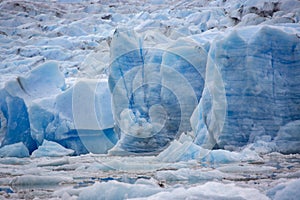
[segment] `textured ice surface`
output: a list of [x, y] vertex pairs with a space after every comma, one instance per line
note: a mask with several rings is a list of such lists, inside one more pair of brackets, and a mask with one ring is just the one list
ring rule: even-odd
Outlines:
[[[197, 104], [201, 101], [194, 113], [191, 123], [197, 135], [195, 142], [208, 149], [222, 147], [233, 148], [259, 140], [265, 133], [271, 136], [272, 144], [266, 146], [268, 152], [277, 149], [284, 153], [298, 152], [297, 148], [285, 150], [287, 137], [295, 139], [293, 146], [297, 144], [298, 138], [285, 131], [283, 127], [299, 119], [297, 83], [299, 20], [299, 0], [249, 1], [234, 0], [224, 1], [178, 1], [166, 2], [150, 1], [150, 6], [146, 9], [143, 2], [126, 3], [122, 2], [104, 2], [100, 5], [92, 1], [74, 1], [70, 0], [61, 2], [39, 1], [34, 3], [9, 1], [1, 2], [1, 9], [5, 14], [1, 17], [0, 48], [1, 55], [0, 110], [1, 146], [19, 142], [23, 142], [31, 154], [42, 143], [43, 139], [53, 140], [68, 148], [75, 150], [76, 154], [91, 152], [98, 153], [105, 153], [116, 143], [117, 137], [114, 133], [112, 124], [116, 123], [115, 130], [121, 139], [111, 154], [142, 153], [157, 153], [162, 150], [184, 131], [191, 131], [189, 119]], [[97, 112], [79, 120], [73, 118], [73, 91], [78, 90], [77, 94], [92, 98], [93, 83], [73, 85], [78, 77], [100, 78], [102, 73], [109, 73], [112, 96], [114, 121], [110, 112], [109, 95], [104, 89], [98, 101], [95, 97]], [[240, 105], [244, 102], [252, 102], [251, 109]], [[109, 56], [112, 62], [108, 71]], [[92, 108], [87, 106], [77, 112]], [[260, 26], [243, 28], [254, 24]], [[278, 137], [273, 141], [279, 130]], [[274, 144], [279, 146], [273, 149]]]
[[[2, 112], [6, 123], [6, 128], [2, 129], [3, 133], [2, 146], [22, 141], [28, 149], [30, 153], [37, 148], [36, 143], [31, 136], [31, 129], [29, 115], [27, 107], [30, 106], [35, 99], [43, 98], [48, 97], [57, 93], [63, 89], [65, 84], [64, 77], [60, 72], [56, 63], [52, 62], [48, 62], [36, 68], [28, 74], [24, 76], [20, 76], [15, 79], [10, 81], [5, 84], [4, 88], [0, 91], [1, 101], [1, 114]], [[40, 119], [36, 120], [39, 121]]]
[[269, 190], [267, 194], [270, 198], [276, 200], [283, 199], [297, 199], [299, 195], [299, 189], [300, 179], [295, 179], [297, 180], [290, 180], [285, 183], [280, 184]]
[[276, 137], [275, 138], [275, 142], [278, 149], [278, 151], [289, 154], [290, 153], [299, 153], [300, 151], [300, 121], [298, 120], [285, 124], [287, 125], [280, 127], [280, 128]]
[[168, 162], [177, 162], [182, 161], [195, 160], [199, 161], [203, 163], [211, 163], [209, 164], [217, 163], [221, 164], [222, 163], [226, 163], [246, 161], [254, 161], [259, 162], [263, 160], [256, 152], [246, 148], [239, 152], [233, 152], [221, 149], [217, 150], [211, 150], [203, 148], [199, 146], [192, 142], [192, 138], [183, 134], [182, 134], [179, 140], [175, 140], [163, 151], [156, 157], [159, 161]]
[[[166, 163], [162, 161], [158, 161], [153, 157], [124, 157], [97, 155], [93, 154], [60, 158], [43, 157], [39, 158], [4, 158], [0, 159], [0, 168], [2, 175], [0, 179], [0, 188], [6, 189], [11, 188], [10, 198], [16, 199], [25, 198], [33, 198], [62, 199], [67, 197], [87, 199], [95, 196], [108, 199], [132, 197], [141, 198], [151, 195], [157, 195], [162, 198], [161, 194], [170, 197], [183, 195], [184, 197], [194, 195], [199, 198], [203, 196], [213, 199], [220, 199], [236, 197], [240, 199], [249, 199], [248, 196], [254, 194], [261, 199], [267, 196], [272, 199], [276, 195], [282, 194], [288, 198], [292, 196], [287, 195], [287, 193], [296, 194], [294, 188], [298, 186], [298, 181], [291, 181], [300, 178], [299, 167], [299, 154], [285, 155], [277, 153], [262, 156], [264, 162], [250, 162], [246, 161], [231, 163], [201, 163], [192, 161], [172, 163]], [[0, 197], [8, 198], [5, 195]]]
[[38, 149], [33, 152], [31, 156], [32, 157], [54, 157], [65, 156], [70, 155], [74, 153], [74, 150], [68, 149], [65, 148], [57, 143], [51, 141], [43, 140], [43, 141], [42, 145], [38, 147]]
[[202, 89], [204, 84], [203, 79], [205, 75], [206, 55], [206, 51], [191, 40], [179, 40], [165, 49], [159, 46], [152, 48], [147, 48], [143, 46], [144, 37], [139, 37], [136, 32], [118, 29], [114, 34], [111, 44], [111, 50], [112, 62], [110, 68], [110, 72], [109, 83], [112, 94], [113, 110], [114, 117], [120, 137], [117, 147], [111, 153], [115, 154], [122, 150], [129, 153], [153, 153], [158, 152], [165, 148], [172, 140], [182, 132], [190, 130], [189, 119], [201, 96]]
[[134, 184], [122, 183], [115, 181], [109, 181], [111, 182], [103, 183], [99, 183], [95, 184], [91, 187], [84, 190], [79, 194], [79, 200], [82, 199], [82, 200], [89, 199], [114, 199], [118, 200], [119, 199], [121, 200], [127, 198], [127, 199], [139, 197], [148, 197], [152, 195], [161, 191], [162, 190], [158, 185], [154, 183], [150, 184]]
[[23, 142], [28, 149], [30, 153], [36, 148], [36, 145], [30, 134], [30, 123], [28, 118], [28, 114], [26, 105], [23, 99], [18, 97], [12, 96], [4, 89], [0, 91], [1, 99], [0, 97], [1, 105], [1, 111], [3, 114], [1, 118], [3, 118], [1, 126], [4, 126], [1, 133], [2, 137], [1, 146], [3, 146], [20, 142]]
[[161, 192], [146, 198], [135, 198], [138, 199], [185, 199], [189, 198], [194, 199], [214, 199], [218, 200], [225, 199], [251, 199], [254, 195], [256, 199], [261, 199], [265, 200], [270, 199], [258, 191], [260, 190], [249, 188], [245, 188], [239, 187], [233, 184], [225, 184], [214, 182], [207, 182], [205, 184], [188, 188], [189, 189], [181, 188], [177, 188], [171, 191], [167, 191]]
[[116, 142], [117, 138], [113, 130], [113, 120], [111, 106], [110, 94], [106, 80], [89, 80], [83, 79], [76, 82], [74, 86], [59, 94], [55, 98], [41, 99], [34, 102], [29, 108], [29, 114], [31, 123], [32, 135], [40, 144], [43, 140], [43, 139], [55, 141], [68, 148], [75, 150], [76, 154], [91, 152], [96, 153], [106, 153], [108, 149], [112, 148]]
[[194, 184], [200, 182], [206, 181], [221, 180], [225, 178], [229, 178], [228, 174], [221, 172], [218, 170], [203, 171], [198, 169], [180, 168], [182, 169], [174, 170], [169, 170], [159, 171], [155, 174], [155, 178], [160, 181], [164, 181], [168, 183], [177, 182], [181, 181], [182, 182], [186, 182]]
[[[163, 1], [153, 0], [133, 1], [97, 0], [63, 0], [57, 1], [41, 0], [31, 1], [7, 0], [0, 3], [0, 126], [1, 152], [28, 155], [40, 146], [44, 140], [53, 141], [80, 154], [91, 152], [96, 153], [105, 153], [121, 138], [120, 143], [110, 152], [124, 154], [142, 152], [138, 147], [157, 147], [157, 140], [145, 140], [139, 145], [135, 134], [130, 141], [125, 133], [138, 133], [141, 137], [157, 135], [159, 141], [164, 139], [163, 134], [153, 134], [160, 130], [166, 130], [169, 135], [165, 144], [149, 153], [161, 153], [157, 156], [118, 156], [90, 154], [77, 156], [27, 158], [5, 157], [0, 159], [0, 199], [74, 199], [92, 196], [148, 198], [149, 191], [153, 192], [152, 198], [250, 199], [254, 198], [291, 199], [298, 196], [300, 171], [299, 154], [287, 154], [298, 152], [299, 134], [299, 101], [298, 87], [299, 79], [298, 68], [300, 4], [299, 0], [199, 0], [195, 1], [177, 0]], [[110, 85], [121, 90], [111, 95], [105, 79], [112, 72], [108, 69], [116, 60], [133, 70], [123, 78], [115, 76]], [[115, 29], [124, 31], [123, 26], [137, 37], [121, 36], [117, 41], [114, 35]], [[197, 62], [204, 66], [195, 74], [189, 69], [198, 69]], [[259, 101], [258, 97], [271, 95], [270, 99]], [[202, 156], [203, 147], [213, 150]], [[128, 89], [121, 88], [123, 79]], [[191, 131], [190, 122], [196, 131], [196, 135]], [[234, 140], [234, 144], [219, 143]], [[199, 79], [204, 89], [199, 90]], [[165, 119], [171, 121], [163, 127]], [[159, 84], [164, 87], [157, 93]], [[273, 121], [265, 118], [274, 115]], [[110, 58], [110, 48], [115, 52]], [[223, 145], [227, 150], [217, 149]], [[113, 106], [117, 101], [121, 107]], [[194, 110], [193, 118], [188, 119]], [[108, 101], [113, 96], [114, 102]], [[246, 145], [244, 149], [237, 147]], [[283, 155], [275, 151], [287, 153]], [[132, 54], [127, 52], [132, 48]], [[270, 111], [269, 115], [262, 114]]]
[[19, 158], [25, 157], [29, 157], [29, 152], [25, 145], [21, 142], [17, 143], [4, 146], [1, 148], [0, 149], [0, 157], [21, 157]]
[[[206, 84], [200, 103], [192, 118], [192, 123], [197, 136], [196, 143], [211, 146], [215, 144], [221, 148], [232, 148], [229, 146], [242, 146], [246, 144], [251, 143], [265, 135], [269, 135], [273, 139], [277, 134], [281, 135], [278, 143], [282, 146], [290, 141], [284, 135], [285, 129], [294, 129], [293, 134], [298, 135], [296, 125], [289, 125], [278, 133], [281, 127], [300, 118], [299, 79], [300, 52], [299, 39], [296, 34], [299, 33], [299, 26], [288, 25], [286, 26], [266, 26], [252, 27], [230, 30], [223, 36], [213, 42], [209, 51], [205, 82]], [[290, 135], [291, 140], [295, 141], [295, 145], [294, 149], [296, 149], [298, 139]], [[283, 138], [286, 138], [285, 143]]]
[[24, 176], [19, 176], [15, 178], [12, 179], [11, 184], [11, 185], [16, 186], [23, 186], [44, 185], [57, 185], [61, 183], [66, 183], [71, 181], [72, 180], [68, 177], [58, 176], [48, 176], [26, 175], [22, 175]]
[[106, 153], [108, 149], [112, 148], [116, 142], [117, 138], [113, 130], [113, 119], [112, 115], [110, 94], [106, 79], [96, 80], [83, 80], [79, 81], [72, 87], [65, 90], [65, 80], [56, 62], [48, 62], [39, 66], [26, 75], [17, 77], [15, 80], [8, 81], [0, 90], [1, 120], [0, 127], [2, 140], [1, 145], [3, 146], [19, 142], [23, 142], [31, 154], [42, 143], [44, 139], [48, 140], [55, 141], [68, 148], [75, 150], [76, 154], [91, 152], [96, 153]]
[[[49, 96], [57, 94], [65, 88], [65, 81], [63, 75], [60, 71], [58, 66], [57, 63], [53, 62], [48, 62], [31, 71], [27, 76], [23, 77], [22, 76], [17, 79], [20, 88], [30, 97], [34, 99], [45, 97], [49, 97]], [[8, 92], [12, 94], [17, 91], [13, 89], [9, 90], [11, 88], [7, 88]]]
[[[182, 140], [176, 140], [172, 141], [170, 145], [163, 151], [158, 155], [157, 154], [157, 159], [164, 162], [173, 162], [186, 161], [194, 159], [198, 159], [199, 160], [206, 156], [209, 154], [209, 150], [202, 148], [199, 146], [193, 143], [192, 138], [186, 139], [182, 139], [185, 134], [182, 134], [180, 138]], [[188, 137], [190, 136], [185, 136]]]

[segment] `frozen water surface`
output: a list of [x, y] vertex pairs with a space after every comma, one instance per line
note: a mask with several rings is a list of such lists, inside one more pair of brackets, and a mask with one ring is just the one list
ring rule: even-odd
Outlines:
[[300, 176], [300, 21], [300, 1], [296, 0], [145, 0], [141, 1], [93, 0], [39, 0], [35, 1], [5, 0], [0, 3], [0, 199], [295, 199], [299, 198]]
[[262, 160], [247, 162], [235, 162], [224, 164], [209, 162], [183, 161], [174, 163], [163, 162], [154, 157], [124, 157], [89, 154], [80, 156], [56, 158], [47, 157], [35, 158], [2, 158], [0, 162], [1, 176], [0, 180], [2, 197], [9, 199], [31, 199], [35, 198], [42, 199], [56, 199], [68, 197], [76, 199], [104, 199], [147, 198], [151, 199], [168, 197], [172, 198], [179, 197], [185, 198], [194, 196], [196, 198], [205, 197], [215, 199], [224, 199], [234, 197], [242, 199], [252, 199], [251, 194], [256, 194], [260, 199], [277, 198], [283, 195], [288, 195], [287, 198], [297, 195], [298, 190], [293, 189], [298, 186], [300, 175], [299, 155], [285, 155], [275, 153], [262, 156]]

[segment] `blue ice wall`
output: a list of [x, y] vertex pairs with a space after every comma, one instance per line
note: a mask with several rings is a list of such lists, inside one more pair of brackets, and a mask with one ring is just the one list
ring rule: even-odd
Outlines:
[[122, 30], [117, 29], [111, 43], [111, 55], [112, 61], [110, 67], [109, 80], [109, 84], [112, 95], [112, 101], [113, 113], [116, 125], [115, 130], [119, 133], [120, 139], [113, 153], [117, 154], [123, 151], [129, 153], [139, 153], [150, 154], [158, 152], [162, 150], [183, 131], [190, 131], [191, 127], [189, 121], [191, 115], [198, 103], [204, 86], [204, 79], [206, 60], [206, 51], [190, 40], [183, 41], [179, 40], [172, 43], [166, 48], [162, 48], [158, 46], [150, 48], [145, 47], [143, 43], [143, 37], [138, 35], [134, 31]]
[[[24, 76], [8, 81], [0, 91], [0, 131], [1, 147], [9, 145], [13, 148], [16, 143], [23, 142], [28, 149], [30, 154], [39, 146], [43, 143], [44, 139], [57, 142], [67, 148], [73, 149], [76, 155], [90, 152], [95, 153], [105, 153], [114, 146], [117, 140], [113, 127], [114, 123], [111, 108], [111, 98], [109, 88], [106, 80], [81, 80], [74, 84], [72, 88], [66, 89], [63, 75], [59, 70], [57, 63], [53, 62], [48, 62], [39, 66]], [[3, 151], [8, 152], [5, 148]]]
[[[30, 153], [36, 149], [37, 147], [36, 143], [32, 138], [30, 132], [30, 124], [29, 122], [27, 108], [22, 98], [16, 97], [11, 97], [11, 96], [7, 94], [6, 96], [2, 96], [5, 100], [7, 105], [3, 104], [2, 103], [4, 109], [2, 111], [7, 117], [6, 120], [7, 120], [6, 131], [5, 135], [2, 141], [1, 146], [3, 146], [20, 142], [23, 142], [24, 144], [28, 149]], [[5, 110], [6, 106], [8, 110]], [[3, 103], [5, 102], [0, 102]]]
[[[202, 99], [192, 118], [192, 123], [197, 136], [196, 143], [201, 145], [216, 146], [220, 148], [231, 148], [243, 146], [256, 140], [265, 135], [269, 135], [273, 138], [277, 136], [279, 129], [289, 123], [300, 119], [300, 39], [298, 35], [299, 29], [299, 25], [286, 25], [284, 26], [254, 26], [230, 30], [214, 40], [209, 51], [206, 75], [206, 83]], [[300, 137], [294, 137], [297, 141]], [[280, 140], [283, 147], [282, 140]]]

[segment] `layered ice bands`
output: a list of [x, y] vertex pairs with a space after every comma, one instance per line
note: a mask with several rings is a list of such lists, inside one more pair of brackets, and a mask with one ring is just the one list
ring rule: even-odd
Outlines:
[[[207, 146], [212, 146], [216, 144], [219, 148], [231, 149], [235, 147], [243, 146], [261, 139], [266, 136], [275, 139], [279, 151], [286, 153], [299, 152], [299, 128], [300, 110], [300, 50], [299, 25], [286, 24], [281, 26], [253, 26], [229, 30], [213, 41], [208, 56], [205, 87], [200, 103], [191, 119], [196, 136], [196, 144]], [[226, 104], [219, 100], [225, 97]], [[287, 148], [285, 147], [292, 145], [292, 147]]]
[[189, 119], [193, 111], [199, 102], [204, 84], [205, 69], [207, 54], [205, 50], [190, 40], [182, 40], [174, 41], [166, 48], [159, 46], [148, 48], [143, 44], [144, 38], [133, 31], [121, 30], [117, 29], [114, 35], [111, 44], [111, 54], [112, 62], [110, 68], [109, 84], [112, 94], [112, 103], [113, 113], [116, 125], [115, 130], [120, 134], [120, 139], [117, 145], [110, 153], [117, 154], [137, 153], [152, 154], [162, 150], [182, 132], [191, 130]]

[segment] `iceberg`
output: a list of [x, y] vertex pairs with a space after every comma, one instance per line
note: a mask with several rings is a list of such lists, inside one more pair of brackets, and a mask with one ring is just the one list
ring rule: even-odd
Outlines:
[[191, 118], [191, 123], [196, 136], [195, 141], [199, 146], [230, 149], [234, 149], [255, 141], [265, 136], [270, 136], [272, 140], [277, 136], [276, 140], [280, 147], [280, 151], [285, 152], [281, 148], [291, 140], [293, 140], [291, 149], [298, 151], [297, 144], [299, 143], [298, 130], [296, 121], [300, 119], [300, 89], [300, 83], [299, 79], [300, 71], [299, 67], [300, 63], [300, 46], [298, 34], [300, 30], [298, 25], [289, 24], [280, 26], [251, 26], [229, 30], [220, 37], [215, 39], [212, 43], [209, 51], [206, 72], [205, 85], [201, 99]]
[[36, 175], [21, 175], [23, 176], [18, 176], [12, 179], [11, 183], [10, 184], [16, 187], [17, 186], [34, 186], [57, 185], [65, 183], [69, 183], [72, 182], [73, 179], [69, 177], [63, 176], [50, 176], [44, 175], [46, 176]]
[[203, 164], [207, 163], [212, 164], [223, 164], [237, 162], [245, 162], [262, 161], [262, 158], [254, 151], [248, 147], [245, 148], [239, 152], [235, 151], [231, 151], [220, 149], [211, 150], [206, 148], [203, 148], [195, 144], [192, 137], [188, 135], [182, 134], [180, 138], [171, 142], [169, 146], [163, 151], [155, 157], [156, 160], [164, 162], [170, 162], [170, 163], [183, 161], [196, 160]]
[[279, 131], [278, 131], [277, 135], [274, 140], [275, 143], [278, 151], [286, 154], [297, 153], [299, 153], [300, 151], [300, 120], [296, 120], [288, 123], [284, 126], [280, 127]]
[[267, 195], [272, 199], [276, 200], [283, 199], [297, 199], [300, 193], [299, 190], [300, 179], [295, 179], [293, 180], [288, 180], [287, 182], [279, 184], [267, 191]]
[[175, 140], [170, 143], [170, 144], [166, 149], [156, 156], [157, 161], [168, 162], [175, 162], [186, 161], [196, 159], [196, 160], [200, 160], [207, 156], [210, 152], [209, 150], [202, 148], [199, 146], [193, 143], [193, 141], [185, 141]]
[[128, 198], [147, 197], [162, 191], [162, 189], [157, 185], [149, 184], [145, 184], [140, 182], [134, 183], [136, 184], [123, 183], [115, 181], [110, 181], [108, 182], [96, 183], [92, 186], [85, 189], [81, 191], [78, 198], [79, 200], [92, 199], [115, 199], [115, 200]]
[[205, 69], [207, 54], [205, 50], [190, 39], [177, 40], [166, 48], [158, 45], [154, 47], [150, 48], [143, 44], [144, 38], [135, 32], [121, 29], [117, 29], [115, 32], [111, 42], [111, 55], [112, 61], [110, 66], [109, 79], [109, 85], [112, 96], [112, 106], [113, 114], [116, 126], [115, 129], [120, 138], [115, 149], [110, 151], [111, 154], [133, 154], [137, 153], [148, 154], [155, 154], [163, 150], [173, 140], [183, 132], [191, 130], [189, 119], [200, 98], [204, 84]]
[[256, 189], [250, 188], [239, 187], [234, 184], [226, 184], [215, 182], [206, 182], [205, 184], [201, 185], [194, 186], [187, 189], [183, 187], [176, 188], [171, 191], [163, 191], [153, 195], [152, 196], [136, 198], [141, 200], [144, 199], [181, 199], [189, 199], [187, 198], [196, 199], [251, 199], [254, 195], [256, 199], [268, 200], [269, 198]]
[[44, 140], [41, 146], [39, 146], [37, 150], [36, 150], [32, 153], [31, 157], [57, 157], [71, 155], [74, 153], [74, 150], [64, 148], [64, 147], [55, 142], [51, 141]]
[[160, 171], [156, 172], [155, 177], [158, 180], [163, 182], [172, 183], [176, 182], [183, 181], [194, 184], [196, 183], [200, 183], [204, 181], [206, 181], [221, 180], [225, 178], [229, 178], [230, 175], [223, 173], [216, 169], [215, 169], [211, 171], [204, 171], [200, 169], [183, 168], [176, 170], [170, 170]]
[[17, 158], [29, 157], [29, 152], [26, 146], [21, 142], [17, 143], [4, 146], [1, 148], [0, 149], [0, 157], [19, 157]]

